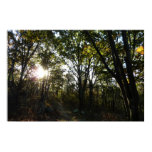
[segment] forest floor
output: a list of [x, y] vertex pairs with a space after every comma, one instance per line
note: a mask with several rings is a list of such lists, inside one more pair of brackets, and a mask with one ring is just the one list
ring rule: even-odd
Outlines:
[[35, 107], [39, 104], [35, 104], [38, 100], [37, 96], [36, 98], [35, 96], [31, 101], [30, 99], [30, 104], [24, 104], [20, 105], [19, 110], [17, 111], [13, 110], [12, 111], [13, 107], [10, 103], [11, 103], [9, 100], [8, 119], [10, 121], [127, 121], [127, 119], [125, 115], [117, 112], [113, 112], [106, 110], [103, 108], [99, 110], [95, 109], [93, 111], [87, 110], [81, 111], [81, 112], [76, 108], [72, 107], [72, 108], [67, 104], [65, 104], [59, 101], [54, 100], [54, 102], [51, 101], [51, 104], [46, 104], [45, 109], [43, 112], [36, 112], [39, 110], [35, 110], [39, 107]]
[[63, 109], [63, 111], [60, 111], [60, 114], [58, 118], [57, 117], [57, 121], [126, 121], [127, 118], [124, 115], [112, 112], [105, 111], [103, 110], [99, 112], [100, 111], [96, 112], [88, 111], [87, 110], [79, 112], [80, 111], [74, 112], [74, 111], [78, 110], [76, 109], [72, 111], [68, 109], [67, 110], [65, 106]]

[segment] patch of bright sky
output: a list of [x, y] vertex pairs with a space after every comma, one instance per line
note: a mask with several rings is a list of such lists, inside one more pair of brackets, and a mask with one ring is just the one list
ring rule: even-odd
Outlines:
[[12, 30], [15, 36], [16, 40], [20, 39], [19, 38], [19, 36], [17, 34], [17, 30]]
[[55, 32], [55, 36], [58, 37], [60, 36], [59, 32]]

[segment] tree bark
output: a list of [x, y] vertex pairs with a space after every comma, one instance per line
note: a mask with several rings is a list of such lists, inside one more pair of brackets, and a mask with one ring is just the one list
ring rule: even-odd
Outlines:
[[138, 120], [138, 104], [139, 98], [134, 78], [132, 69], [130, 52], [127, 40], [126, 32], [122, 31], [122, 33], [124, 44], [124, 48], [126, 52], [126, 59], [127, 71], [130, 83], [130, 85], [127, 81], [126, 75], [124, 72], [123, 66], [118, 55], [118, 53], [115, 47], [115, 45], [114, 41], [112, 37], [112, 31], [108, 31], [108, 35], [110, 44], [111, 47], [114, 64], [115, 70], [114, 72], [110, 69], [105, 61], [104, 57], [101, 54], [93, 39], [91, 37], [88, 31], [85, 31], [86, 36], [87, 36], [93, 45], [97, 52], [100, 56], [101, 60], [105, 66], [105, 67], [110, 74], [115, 78], [119, 85], [123, 96], [127, 111], [129, 119], [134, 120]]
[[91, 79], [89, 82], [89, 109], [91, 110], [93, 103], [93, 84]]
[[124, 48], [126, 52], [126, 63], [128, 76], [131, 90], [131, 104], [132, 116], [133, 120], [138, 120], [139, 118], [138, 110], [139, 98], [138, 92], [137, 90], [135, 81], [133, 73], [131, 59], [131, 55], [130, 50], [128, 44], [128, 37], [127, 39], [126, 31], [122, 31], [122, 33], [124, 44]]

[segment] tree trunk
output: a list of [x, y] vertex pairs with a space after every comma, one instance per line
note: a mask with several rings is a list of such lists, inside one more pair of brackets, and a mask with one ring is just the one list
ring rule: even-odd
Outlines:
[[139, 120], [138, 108], [139, 98], [138, 92], [136, 86], [135, 80], [133, 74], [131, 59], [131, 55], [130, 50], [128, 44], [128, 39], [126, 33], [126, 31], [122, 31], [122, 33], [124, 44], [124, 48], [126, 52], [126, 61], [127, 71], [129, 79], [129, 83], [131, 84], [129, 84], [131, 92], [131, 96], [130, 100], [132, 113], [132, 120]]
[[92, 80], [90, 80], [89, 83], [89, 109], [91, 110], [93, 103], [93, 87]]
[[79, 110], [80, 112], [83, 108], [83, 103], [84, 105], [83, 101], [84, 103], [83, 98], [83, 91], [81, 86], [79, 89]]
[[120, 87], [121, 91], [124, 101], [126, 111], [127, 117], [128, 115], [128, 120], [132, 119], [131, 118], [131, 113], [129, 103], [130, 103], [124, 88], [123, 84], [117, 80], [118, 83]]
[[94, 41], [90, 35], [88, 31], [84, 31], [84, 32], [91, 42], [99, 55], [101, 60], [105, 66], [105, 67], [110, 74], [115, 78], [119, 85], [120, 86], [123, 97], [126, 107], [128, 115], [131, 120], [135, 120], [135, 121], [139, 120], [138, 115], [138, 107], [139, 97], [136, 86], [133, 74], [131, 62], [131, 57], [127, 39], [126, 32], [124, 31], [122, 31], [123, 40], [124, 44], [124, 48], [126, 52], [126, 61], [127, 71], [130, 83], [130, 84], [127, 82], [126, 73], [124, 72], [123, 65], [118, 55], [118, 51], [116, 49], [115, 43], [112, 36], [112, 31], [107, 31], [111, 48], [112, 52], [112, 54], [115, 70], [114, 72], [110, 69], [105, 61], [105, 59], [101, 53], [100, 52]]

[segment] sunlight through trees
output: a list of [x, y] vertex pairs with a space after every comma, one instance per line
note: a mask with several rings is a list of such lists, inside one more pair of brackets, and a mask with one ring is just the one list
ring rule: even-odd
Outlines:
[[58, 30], [9, 30], [8, 33], [8, 113], [8, 120], [19, 121], [105, 121], [144, 121], [144, 30]]

